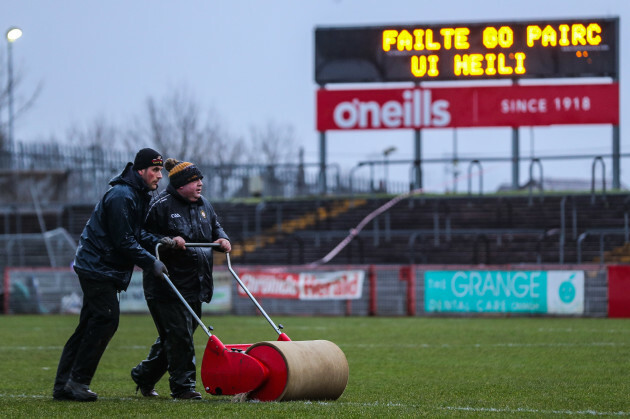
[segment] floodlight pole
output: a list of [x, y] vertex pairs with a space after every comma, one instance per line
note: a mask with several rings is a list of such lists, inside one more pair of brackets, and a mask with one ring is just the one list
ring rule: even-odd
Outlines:
[[8, 58], [8, 80], [7, 84], [9, 117], [8, 124], [8, 138], [9, 148], [14, 151], [15, 149], [13, 130], [13, 122], [14, 118], [13, 111], [13, 67], [12, 48], [13, 42], [21, 37], [22, 33], [21, 29], [14, 27], [10, 27], [6, 33], [6, 38], [8, 42], [7, 50]]

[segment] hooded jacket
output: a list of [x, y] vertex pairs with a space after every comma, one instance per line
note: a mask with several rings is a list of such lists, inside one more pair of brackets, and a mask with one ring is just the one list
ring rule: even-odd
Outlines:
[[[145, 225], [148, 231], [159, 236], [167, 236], [171, 237], [180, 236], [188, 243], [206, 243], [213, 242], [220, 238], [229, 239], [219, 222], [215, 211], [211, 204], [202, 196], [198, 201], [192, 202], [182, 197], [173, 186], [169, 184], [165, 191], [161, 192], [151, 205]], [[160, 249], [160, 258], [166, 266], [169, 272], [169, 277], [180, 293], [188, 301], [210, 302], [213, 292], [213, 280], [212, 276], [213, 260], [212, 249], [203, 247], [186, 247], [186, 250], [176, 249]], [[145, 298], [159, 300], [176, 300], [177, 296], [163, 278], [156, 278], [146, 270], [143, 275], [143, 282]]]
[[109, 182], [110, 187], [96, 206], [81, 235], [74, 262], [74, 268], [77, 273], [95, 281], [112, 281], [118, 290], [126, 290], [130, 282], [134, 264], [145, 270], [152, 268], [155, 257], [144, 248], [154, 248], [160, 238], [144, 232], [143, 226], [150, 200], [150, 189], [136, 171], [132, 170], [132, 165], [130, 161], [121, 173]]

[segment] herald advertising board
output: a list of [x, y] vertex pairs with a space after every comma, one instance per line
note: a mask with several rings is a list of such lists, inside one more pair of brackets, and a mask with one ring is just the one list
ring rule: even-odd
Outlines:
[[497, 86], [442, 88], [412, 88], [352, 90], [333, 90], [321, 89], [317, 91], [317, 131], [340, 130], [404, 129], [508, 126], [509, 127], [563, 124], [619, 124], [619, 83], [606, 83], [601, 84], [513, 86]]
[[[360, 270], [307, 273], [268, 272], [262, 271], [246, 271], [240, 270], [240, 278], [253, 295], [258, 297], [312, 300], [357, 299], [361, 297], [365, 272]], [[240, 296], [247, 296], [239, 286], [238, 291]]]
[[579, 315], [584, 313], [584, 271], [426, 271], [425, 276], [425, 312], [484, 313], [517, 313], [564, 314]]

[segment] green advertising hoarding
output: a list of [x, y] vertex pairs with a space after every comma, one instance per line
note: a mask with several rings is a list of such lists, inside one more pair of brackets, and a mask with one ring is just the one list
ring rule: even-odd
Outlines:
[[476, 313], [519, 313], [562, 314], [584, 314], [584, 271], [491, 271], [426, 271], [424, 276], [425, 290], [425, 312]]

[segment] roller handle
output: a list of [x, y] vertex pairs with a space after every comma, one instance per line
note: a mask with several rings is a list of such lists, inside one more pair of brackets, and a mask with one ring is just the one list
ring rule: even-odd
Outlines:
[[[190, 306], [188, 303], [177, 289], [170, 279], [166, 274], [162, 274], [164, 278], [188, 310], [204, 331], [209, 337], [213, 336], [210, 330], [213, 330], [212, 326], [206, 327], [205, 325]], [[161, 243], [157, 243], [155, 250], [156, 257], [159, 261], [159, 248], [161, 245]]]
[[[234, 278], [248, 296], [253, 303], [255, 305], [279, 336], [280, 340], [290, 341], [287, 335], [280, 330], [283, 326], [277, 326], [254, 297], [241, 280], [232, 267], [229, 253], [226, 253], [226, 258], [228, 269]], [[186, 243], [185, 246], [190, 247], [202, 247], [219, 248], [221, 244], [217, 243]], [[156, 245], [156, 256], [157, 254], [157, 248], [160, 244]]]
[[[281, 325], [277, 326], [267, 314], [265, 311], [241, 280], [232, 267], [229, 253], [226, 253], [226, 258], [228, 269], [242, 289], [243, 289], [250, 299], [262, 314], [275, 331], [280, 336], [281, 340], [291, 340], [280, 330], [284, 327]], [[216, 248], [220, 247], [220, 243], [186, 243], [186, 246], [191, 247], [211, 247]]]
[[226, 258], [228, 269], [241, 287], [246, 293], [250, 299], [254, 304], [260, 311], [265, 318], [272, 327], [283, 340], [290, 340], [284, 333], [279, 330], [283, 327], [279, 327], [275, 324], [255, 298], [247, 288], [232, 268], [229, 253], [226, 253]]

